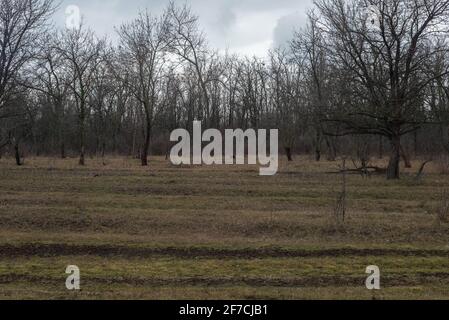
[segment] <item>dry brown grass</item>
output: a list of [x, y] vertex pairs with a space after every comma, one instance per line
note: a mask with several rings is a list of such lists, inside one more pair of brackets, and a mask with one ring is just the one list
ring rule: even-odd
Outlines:
[[[104, 167], [101, 159], [90, 159], [85, 168], [79, 168], [76, 159], [58, 160], [47, 158], [26, 159], [23, 167], [15, 167], [10, 159], [0, 159], [0, 245], [13, 245], [24, 248], [32, 243], [78, 245], [97, 247], [103, 245], [156, 248], [209, 248], [213, 251], [234, 248], [243, 250], [231, 269], [228, 281], [221, 284], [205, 283], [212, 297], [245, 297], [244, 292], [253, 292], [251, 283], [236, 287], [236, 279], [255, 272], [264, 289], [259, 295], [266, 298], [293, 297], [310, 297], [322, 293], [319, 275], [312, 291], [284, 288], [275, 291], [270, 283], [263, 280], [271, 277], [271, 271], [263, 269], [257, 264], [249, 264], [244, 257], [245, 250], [257, 250], [263, 248], [298, 250], [323, 250], [331, 248], [392, 249], [448, 250], [449, 226], [445, 224], [435, 225], [435, 209], [441, 201], [436, 189], [449, 187], [449, 176], [438, 174], [439, 167], [430, 163], [420, 184], [413, 179], [421, 161], [414, 162], [414, 168], [406, 170], [401, 180], [396, 182], [388, 181], [378, 175], [366, 180], [358, 175], [347, 175], [347, 215], [343, 227], [336, 229], [329, 225], [328, 220], [341, 186], [339, 175], [327, 174], [338, 169], [338, 162], [315, 162], [301, 156], [292, 163], [282, 162], [278, 175], [271, 177], [260, 177], [255, 166], [174, 167], [162, 158], [153, 158], [149, 168], [141, 168], [137, 160], [122, 158], [108, 158]], [[391, 289], [426, 284], [417, 280], [420, 273], [441, 274], [428, 283], [438, 298], [441, 292], [438, 282], [445, 278], [439, 260], [430, 252], [428, 263], [435, 267], [424, 271], [424, 263], [416, 266], [409, 280], [395, 283], [393, 277]], [[356, 263], [341, 252], [337, 255], [345, 267], [340, 270], [335, 266], [335, 258], [327, 259], [320, 270], [323, 279], [334, 279], [347, 268], [355, 276], [359, 274], [358, 265], [373, 260], [364, 258]], [[9, 296], [28, 296], [20, 290], [23, 283], [20, 276], [33, 274], [33, 264], [22, 270], [7, 269], [7, 275], [0, 278], [8, 287]], [[188, 298], [201, 298], [198, 281], [194, 286], [182, 282], [177, 286], [171, 282], [165, 287], [157, 286], [165, 298], [171, 287], [175, 298], [183, 294]], [[106, 285], [95, 278], [108, 276], [91, 263], [86, 269], [94, 275], [89, 291], [93, 298], [112, 296], [105, 291]], [[139, 289], [132, 289], [115, 297], [137, 297], [144, 292], [143, 287], [157, 285], [149, 275]], [[45, 269], [59, 259], [57, 255], [51, 259], [41, 259], [36, 263], [41, 269], [39, 278], [46, 279]], [[52, 281], [40, 288], [35, 284], [35, 292], [46, 291], [45, 297], [59, 297], [65, 293], [59, 289], [51, 295]], [[174, 256], [172, 262], [164, 264], [166, 272], [175, 274], [183, 262]], [[223, 279], [225, 272], [207, 272], [199, 267], [197, 276]], [[406, 265], [415, 261], [414, 256], [396, 253], [396, 259]], [[118, 258], [107, 256], [100, 263], [115, 265]], [[291, 276], [295, 278], [307, 277], [308, 272], [298, 269]], [[128, 263], [138, 269], [145, 263], [132, 260]], [[96, 259], [95, 249], [82, 262]], [[359, 287], [348, 282], [355, 295]], [[0, 252], [0, 267], [7, 265]], [[128, 270], [126, 276], [134, 279], [137, 275]], [[221, 296], [219, 287], [229, 285], [234, 289], [223, 289]], [[272, 270], [283, 270], [279, 264], [273, 264]], [[29, 259], [37, 259], [40, 253], [30, 254]], [[165, 275], [162, 270], [153, 277], [160, 278]], [[111, 280], [111, 286], [124, 286]], [[371, 162], [376, 165], [385, 165], [383, 161]], [[346, 298], [341, 294], [335, 294], [335, 298]], [[10, 263], [16, 259], [6, 257]], [[340, 292], [349, 293], [347, 287]], [[364, 277], [364, 267], [359, 273]]]

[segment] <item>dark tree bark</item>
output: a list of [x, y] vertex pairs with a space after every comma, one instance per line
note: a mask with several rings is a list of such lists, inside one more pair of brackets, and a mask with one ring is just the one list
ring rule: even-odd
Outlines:
[[289, 162], [292, 162], [293, 160], [291, 149], [290, 147], [286, 147], [285, 150], [287, 158]]
[[418, 130], [414, 132], [413, 137], [414, 149], [414, 153], [415, 159], [418, 155]]
[[14, 145], [14, 149], [16, 165], [19, 166], [23, 165], [22, 164], [20, 155], [19, 142], [20, 141], [16, 141]]
[[65, 143], [63, 141], [60, 146], [60, 153], [61, 159], [66, 159]]
[[335, 161], [336, 159], [336, 148], [333, 142], [334, 141], [331, 141], [329, 137], [326, 136], [325, 138], [327, 147], [328, 148], [327, 159], [329, 161]]
[[316, 134], [315, 149], [315, 159], [317, 162], [321, 161], [321, 145], [322, 139], [320, 130], [317, 130]]
[[387, 178], [388, 180], [392, 180], [399, 179], [400, 177], [400, 159], [401, 139], [399, 135], [394, 137], [391, 140], [391, 153], [389, 162], [387, 170]]
[[63, 116], [64, 115], [60, 114], [59, 121], [59, 139], [60, 151], [60, 155], [61, 159], [66, 159], [65, 140], [64, 135], [65, 137], [64, 130], [64, 125]]
[[151, 134], [151, 125], [148, 120], [146, 127], [144, 140], [141, 151], [141, 162], [142, 166], [148, 166], [148, 156], [150, 144]]
[[[80, 144], [79, 166], [85, 166], [85, 118], [84, 111], [81, 111], [80, 120], [79, 134]], [[82, 107], [83, 109], [85, 108], [83, 107]]]

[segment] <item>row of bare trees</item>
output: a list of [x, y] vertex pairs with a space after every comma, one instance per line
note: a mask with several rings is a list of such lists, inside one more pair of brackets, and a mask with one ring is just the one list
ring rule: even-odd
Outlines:
[[324, 152], [331, 161], [343, 153], [360, 153], [358, 146], [363, 139], [363, 149], [377, 149], [381, 157], [385, 148], [391, 153], [387, 173], [389, 179], [398, 179], [401, 157], [408, 161], [408, 144], [413, 143], [415, 154], [421, 144], [421, 153], [449, 152], [449, 45], [448, 40], [449, 0], [318, 0], [310, 13], [307, 25], [298, 30], [287, 46], [271, 50], [266, 57], [242, 57], [210, 49], [197, 17], [188, 7], [170, 3], [161, 15], [152, 15], [150, 9], [143, 11], [133, 20], [117, 27], [118, 43], [112, 44], [81, 24], [76, 28], [49, 32], [49, 20], [56, 10], [52, 0], [3, 0], [0, 5], [0, 153], [9, 146], [14, 153], [17, 164], [21, 164], [21, 150], [26, 149], [37, 153], [58, 154], [64, 159], [68, 153], [78, 152], [80, 166], [86, 163], [86, 154], [103, 156], [107, 153], [139, 155], [142, 165], [147, 166], [149, 151], [167, 153], [169, 132], [180, 127], [191, 129], [194, 119], [203, 120], [203, 128], [279, 128], [282, 146], [289, 161], [298, 150], [313, 153], [319, 162]]

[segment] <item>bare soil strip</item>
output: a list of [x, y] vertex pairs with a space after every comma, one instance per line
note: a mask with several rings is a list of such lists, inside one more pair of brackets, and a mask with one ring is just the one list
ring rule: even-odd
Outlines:
[[[282, 278], [237, 278], [231, 277], [227, 278], [197, 277], [169, 278], [149, 278], [127, 277], [106, 278], [94, 277], [83, 277], [83, 284], [86, 286], [92, 286], [96, 284], [111, 285], [126, 285], [156, 287], [169, 286], [204, 286], [208, 287], [219, 286], [240, 286], [263, 287], [357, 287], [365, 287], [365, 277], [344, 276], [315, 276], [313, 277], [304, 277], [284, 279]], [[432, 274], [408, 276], [400, 276], [398, 275], [382, 277], [382, 286], [385, 288], [391, 287], [429, 285], [430, 283], [449, 284], [449, 273], [443, 274]], [[65, 277], [60, 278], [13, 274], [0, 276], [0, 284], [4, 285], [18, 283], [37, 283], [41, 285], [60, 285], [64, 283]]]
[[350, 256], [362, 257], [371, 256], [375, 257], [382, 256], [428, 257], [449, 257], [449, 250], [443, 250], [401, 249], [373, 249], [341, 248], [317, 250], [284, 249], [270, 248], [238, 249], [192, 248], [173, 247], [157, 248], [101, 245], [96, 246], [88, 245], [48, 244], [25, 244], [21, 245], [0, 245], [0, 257], [27, 257], [31, 256], [42, 257], [58, 257], [63, 256], [86, 255], [105, 257], [147, 258], [151, 257], [164, 256], [183, 258], [243, 258], [247, 259], [270, 258], [313, 257], [327, 257]]

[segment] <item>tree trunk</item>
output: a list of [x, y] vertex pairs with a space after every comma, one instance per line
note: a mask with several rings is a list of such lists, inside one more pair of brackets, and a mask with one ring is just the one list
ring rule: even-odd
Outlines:
[[416, 159], [417, 157], [419, 152], [418, 151], [418, 131], [417, 129], [414, 133], [414, 138], [413, 136], [414, 144], [414, 155]]
[[102, 144], [102, 153], [101, 155], [102, 159], [102, 163], [105, 167], [106, 163], [105, 160], [106, 144], [104, 141]]
[[285, 147], [285, 150], [287, 158], [289, 162], [292, 162], [293, 160], [291, 149], [290, 147]]
[[19, 142], [17, 140], [14, 145], [15, 153], [15, 158], [16, 164], [17, 166], [21, 166], [22, 164], [20, 154], [19, 146]]
[[319, 129], [317, 129], [316, 135], [315, 152], [315, 159], [318, 163], [321, 159], [321, 133]]
[[389, 162], [387, 170], [387, 178], [388, 180], [392, 180], [399, 179], [400, 177], [400, 159], [401, 139], [399, 135], [391, 137], [391, 153]]
[[84, 120], [83, 116], [80, 120], [81, 124], [80, 122], [80, 153], [79, 164], [80, 166], [84, 166], [85, 164], [85, 131], [84, 124]]
[[137, 127], [135, 123], [134, 122], [133, 126], [132, 141], [132, 148], [130, 152], [130, 155], [134, 158], [136, 155], [136, 145]]
[[328, 150], [327, 160], [332, 162], [336, 160], [336, 148], [332, 140], [327, 136], [326, 135], [325, 139]]
[[81, 166], [85, 166], [85, 149], [84, 145], [82, 146], [81, 147], [80, 153], [79, 164]]
[[59, 155], [61, 155], [61, 159], [66, 159], [65, 145], [63, 141], [60, 146], [60, 150], [61, 154]]
[[59, 125], [58, 132], [59, 137], [60, 153], [61, 159], [65, 159], [66, 157], [64, 135], [65, 137], [64, 131], [65, 133], [64, 122], [64, 108], [62, 102], [58, 102], [58, 127]]
[[170, 157], [170, 154], [172, 147], [175, 145], [173, 144], [171, 142], [167, 144], [166, 151], [166, 155], [165, 160], [168, 161]]
[[151, 126], [148, 122], [147, 124], [147, 128], [146, 128], [144, 144], [143, 144], [141, 152], [141, 162], [142, 166], [148, 166], [148, 154], [150, 143], [151, 130]]

